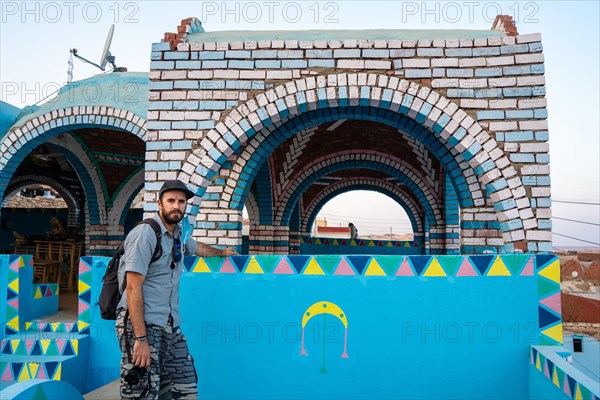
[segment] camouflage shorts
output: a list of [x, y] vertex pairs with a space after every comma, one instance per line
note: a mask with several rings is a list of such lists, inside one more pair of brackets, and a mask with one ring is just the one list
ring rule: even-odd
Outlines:
[[[131, 383], [131, 373], [135, 368], [129, 361], [125, 345], [124, 328], [123, 324], [125, 311], [121, 310], [117, 316], [116, 325], [116, 330], [122, 354], [121, 363], [121, 385], [120, 390], [122, 399], [142, 399], [147, 400], [166, 399], [197, 399], [197, 377], [192, 357], [189, 351], [185, 337], [179, 327], [173, 327], [169, 325], [165, 328], [150, 324], [146, 325], [147, 338], [150, 350], [151, 366], [147, 369], [137, 369], [132, 372], [138, 383]], [[128, 320], [127, 338], [133, 351], [134, 338], [130, 320]]]

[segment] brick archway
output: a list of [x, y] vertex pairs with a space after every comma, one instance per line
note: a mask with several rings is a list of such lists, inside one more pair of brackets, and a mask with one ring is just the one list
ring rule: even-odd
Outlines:
[[318, 194], [314, 197], [310, 203], [304, 207], [303, 217], [301, 223], [301, 232], [309, 232], [311, 226], [324, 205], [332, 199], [340, 194], [356, 190], [368, 190], [378, 192], [391, 198], [399, 204], [406, 212], [409, 218], [414, 233], [423, 232], [424, 230], [423, 220], [419, 204], [417, 203], [399, 187], [383, 179], [378, 179], [371, 177], [354, 177], [356, 178], [346, 179], [326, 187]]

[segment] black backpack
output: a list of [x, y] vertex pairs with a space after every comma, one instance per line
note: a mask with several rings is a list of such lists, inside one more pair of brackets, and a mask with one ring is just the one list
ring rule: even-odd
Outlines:
[[[111, 320], [116, 320], [116, 315], [117, 307], [121, 299], [122, 295], [119, 289], [118, 278], [118, 273], [121, 258], [124, 253], [124, 242], [122, 242], [109, 262], [103, 279], [103, 284], [99, 298], [100, 311], [102, 319]], [[160, 226], [156, 220], [149, 218], [140, 222], [140, 224], [149, 224], [152, 228], [156, 235], [157, 243], [151, 261], [151, 263], [159, 259], [162, 255], [161, 238], [162, 234]], [[126, 279], [123, 286], [126, 287]]]

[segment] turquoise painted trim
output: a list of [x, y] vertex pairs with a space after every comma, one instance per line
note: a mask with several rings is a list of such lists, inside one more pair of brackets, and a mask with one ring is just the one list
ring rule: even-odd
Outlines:
[[221, 31], [215, 32], [193, 33], [187, 36], [187, 42], [225, 42], [271, 40], [344, 40], [349, 39], [372, 40], [431, 39], [468, 39], [494, 37], [501, 37], [505, 36], [504, 32], [489, 30], [412, 30], [373, 29], [371, 30], [297, 30], [259, 31]]

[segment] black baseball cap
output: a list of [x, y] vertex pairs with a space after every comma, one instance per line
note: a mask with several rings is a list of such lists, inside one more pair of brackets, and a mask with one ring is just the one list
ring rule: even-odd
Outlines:
[[195, 193], [188, 189], [184, 183], [179, 180], [167, 180], [160, 189], [159, 196], [160, 199], [164, 193], [169, 191], [176, 190], [184, 192], [188, 200], [194, 197]]

